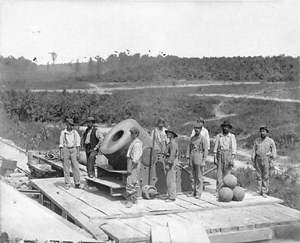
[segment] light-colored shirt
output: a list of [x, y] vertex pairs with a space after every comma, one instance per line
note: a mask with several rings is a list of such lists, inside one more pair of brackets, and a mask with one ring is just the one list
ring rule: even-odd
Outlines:
[[169, 143], [169, 139], [168, 139], [166, 134], [165, 132], [167, 129], [163, 127], [163, 129], [161, 130], [157, 128], [154, 129], [151, 133], [151, 137], [153, 140], [154, 132], [155, 130], [155, 140], [159, 147], [161, 152], [164, 152], [168, 143]]
[[207, 157], [208, 153], [208, 144], [206, 139], [203, 135], [199, 134], [199, 137], [198, 135], [194, 135], [190, 140], [188, 147], [187, 155], [188, 157], [193, 154], [203, 154], [202, 160], [205, 161]]
[[256, 155], [261, 156], [269, 156], [273, 159], [275, 160], [277, 156], [276, 146], [274, 140], [268, 137], [267, 136], [264, 140], [260, 137], [255, 140], [252, 151], [252, 158], [254, 159]]
[[[202, 127], [200, 134], [206, 138], [208, 147], [208, 150], [210, 150], [210, 139], [208, 130], [204, 127]], [[193, 128], [193, 130], [190, 137], [193, 137], [195, 135], [195, 131]]]
[[231, 133], [229, 133], [226, 135], [222, 134], [224, 133], [219, 133], [216, 137], [216, 139], [213, 152], [216, 153], [217, 153], [217, 151], [227, 150], [231, 150], [231, 154], [233, 155], [237, 154], [236, 153], [237, 148], [235, 135]]
[[75, 130], [67, 131], [67, 129], [65, 129], [61, 132], [59, 142], [59, 146], [60, 148], [65, 147], [80, 147], [80, 137], [77, 131]]
[[127, 152], [127, 158], [129, 158], [131, 159], [133, 163], [137, 163], [141, 161], [141, 159], [143, 151], [143, 143], [137, 138], [135, 138], [130, 145]]

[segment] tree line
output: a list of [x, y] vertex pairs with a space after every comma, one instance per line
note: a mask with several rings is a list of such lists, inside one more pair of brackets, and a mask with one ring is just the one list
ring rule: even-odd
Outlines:
[[256, 56], [254, 57], [214, 57], [192, 58], [184, 58], [168, 55], [160, 55], [156, 56], [142, 55], [138, 53], [131, 55], [125, 52], [111, 54], [106, 60], [98, 55], [94, 57], [90, 57], [88, 62], [71, 61], [70, 63], [47, 65], [37, 65], [31, 61], [21, 57], [17, 59], [11, 56], [6, 58], [0, 56], [0, 71], [25, 71], [29, 72], [46, 71], [65, 73], [65, 78], [69, 80], [95, 82], [148, 82], [170, 80], [209, 80], [232, 81], [243, 81], [252, 80], [256, 81], [265, 80], [274, 82], [279, 81], [295, 81], [299, 80], [300, 68], [300, 58], [282, 55], [269, 57]]

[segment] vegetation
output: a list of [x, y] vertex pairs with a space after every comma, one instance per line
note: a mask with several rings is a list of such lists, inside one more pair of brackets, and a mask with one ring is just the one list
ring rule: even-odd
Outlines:
[[[176, 56], [165, 56], [159, 55], [156, 57], [145, 55], [135, 54], [131, 56], [124, 52], [117, 54], [112, 54], [106, 60], [100, 57], [90, 58], [88, 62], [80, 63], [77, 59], [77, 63], [54, 64], [57, 54], [53, 60], [53, 65], [38, 65], [21, 57], [17, 59], [11, 56], [5, 58], [0, 55], [0, 71], [2, 74], [2, 82], [6, 82], [6, 86], [11, 82], [21, 81], [29, 83], [38, 76], [50, 76], [52, 81], [60, 81], [73, 83], [82, 82], [92, 82], [96, 83], [111, 82], [136, 82], [145, 83], [170, 80], [195, 80], [246, 81], [248, 80], [253, 81], [298, 81], [300, 73], [300, 57], [295, 58], [283, 55], [270, 57], [248, 57], [192, 58], [180, 58]], [[41, 77], [38, 81], [43, 81]]]

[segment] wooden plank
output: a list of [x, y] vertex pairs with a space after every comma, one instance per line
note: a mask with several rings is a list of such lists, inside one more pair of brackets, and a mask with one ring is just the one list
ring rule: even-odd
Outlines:
[[[43, 193], [47, 197], [57, 205], [62, 211], [67, 213], [76, 223], [78, 225], [79, 225], [94, 236], [97, 240], [103, 240], [107, 239], [107, 235], [102, 231], [98, 227], [92, 223], [88, 217], [79, 211], [81, 209], [90, 206], [73, 196], [68, 193], [64, 190], [57, 188], [53, 183], [60, 184], [64, 184], [63, 178], [51, 178], [49, 179], [39, 179], [31, 180], [31, 183]], [[99, 210], [99, 216], [103, 215]]]
[[[224, 224], [221, 224], [217, 221], [211, 220], [211, 218], [206, 215], [200, 215], [199, 213], [204, 211], [199, 211], [201, 212], [193, 212], [181, 213], [177, 215], [181, 216], [185, 218], [188, 218], [192, 220], [196, 223], [200, 223], [212, 233], [216, 232], [220, 232], [223, 225]], [[214, 213], [217, 214], [216, 210], [214, 210]], [[211, 210], [210, 213], [212, 213]]]
[[245, 242], [243, 243], [250, 242], [269, 242], [272, 238], [273, 233], [271, 229], [269, 228], [263, 228], [261, 229], [250, 230], [240, 231], [236, 231], [225, 233], [220, 233], [210, 234], [209, 237], [210, 241], [216, 243], [238, 243]]
[[193, 197], [188, 197], [185, 195], [179, 195], [181, 196], [177, 196], [182, 200], [198, 206], [203, 209], [217, 208], [218, 206], [209, 202], [205, 201], [201, 199], [197, 199]]
[[242, 207], [238, 208], [235, 208], [235, 211], [240, 214], [250, 222], [252, 222], [255, 226], [256, 228], [267, 227], [271, 226], [273, 223], [273, 221], [268, 218], [264, 217], [264, 216], [249, 210], [249, 208], [247, 207]]
[[221, 218], [226, 220], [226, 225], [230, 225], [229, 229], [228, 227], [227, 229], [225, 225], [224, 228], [221, 228], [221, 231], [224, 232], [234, 229], [241, 230], [246, 230], [253, 229], [255, 228], [255, 224], [253, 224], [253, 222], [248, 220], [245, 216], [244, 218], [244, 214], [240, 213], [237, 214], [235, 208], [232, 208], [228, 209], [221, 209], [217, 210], [216, 215], [217, 213], [217, 219]]
[[20, 235], [24, 240], [37, 239], [43, 242], [47, 240], [70, 241], [94, 241], [91, 235], [88, 237], [79, 233], [80, 228], [73, 225], [75, 227], [70, 227], [70, 223], [44, 207], [40, 204], [32, 200], [4, 182], [0, 181], [1, 195], [1, 228], [10, 234], [15, 236]]
[[163, 200], [159, 199], [156, 199], [152, 200], [147, 200], [145, 206], [148, 210], [150, 212], [156, 211], [154, 212], [163, 211], [179, 210], [183, 210], [185, 209], [175, 204], [175, 202], [166, 202]]
[[171, 243], [169, 232], [169, 228], [166, 226], [153, 226], [155, 227], [151, 227], [151, 243]]
[[118, 170], [112, 169], [114, 168], [110, 165], [108, 164], [104, 164], [102, 165], [98, 165], [98, 167], [100, 167], [102, 169], [112, 173], [115, 173], [127, 175], [128, 171], [127, 173], [127, 170]]
[[[116, 200], [118, 199], [108, 198], [104, 197], [103, 193], [100, 192], [96, 189], [83, 190], [79, 190], [74, 188], [70, 188], [69, 190], [65, 190], [70, 195], [75, 197], [88, 205], [102, 213], [102, 214], [99, 213], [92, 218], [94, 218], [109, 215], [117, 215], [122, 214], [124, 213], [117, 208], [121, 207], [125, 207], [124, 205], [120, 205], [120, 202]], [[60, 188], [62, 190], [64, 190], [61, 186]]]
[[299, 221], [300, 220], [294, 217], [276, 212], [275, 209], [277, 207], [273, 207], [273, 205], [263, 205], [263, 206], [252, 208], [253, 211], [253, 209], [259, 213], [272, 220], [278, 224], [282, 225], [283, 224], [287, 224], [298, 223]]
[[276, 205], [271, 205], [273, 206], [272, 209], [273, 210], [282, 214], [288, 215], [289, 216], [300, 220], [300, 213], [299, 211], [285, 206], [280, 204], [274, 204]]
[[140, 221], [143, 222], [151, 227], [157, 226], [160, 225], [165, 227], [167, 225], [163, 225], [162, 223], [162, 225], [147, 218], [143, 216], [138, 219], [142, 220]]
[[132, 228], [123, 222], [118, 221], [120, 220], [113, 219], [112, 220], [108, 220], [107, 223], [105, 223], [99, 226], [109, 237], [118, 242], [130, 242], [147, 241], [148, 237], [144, 234]]
[[119, 221], [124, 223], [138, 231], [144, 234], [150, 238], [150, 234], [151, 226], [150, 226], [142, 221], [141, 222], [141, 218], [131, 218], [129, 219], [120, 219]]
[[172, 221], [172, 218], [167, 215], [158, 215], [160, 216], [154, 215], [146, 215], [148, 216], [144, 216], [144, 218], [152, 221], [158, 224], [159, 225], [163, 226], [167, 226], [168, 222]]
[[167, 216], [171, 217], [174, 221], [178, 221], [182, 223], [183, 224], [189, 225], [192, 224], [197, 224], [201, 225], [205, 229], [207, 233], [210, 233], [210, 229], [204, 224], [201, 222], [195, 222], [189, 218], [182, 217], [181, 215], [175, 214], [170, 214]]
[[114, 189], [118, 189], [125, 188], [126, 185], [123, 184], [122, 181], [120, 181], [116, 179], [107, 177], [95, 178], [85, 177], [86, 180], [106, 186]]
[[195, 243], [200, 241], [201, 239], [201, 243], [210, 243], [210, 240], [207, 234], [205, 229], [199, 224], [190, 224], [188, 225], [178, 222], [173, 221], [168, 223], [169, 230], [171, 242], [174, 243], [179, 243], [186, 242]]

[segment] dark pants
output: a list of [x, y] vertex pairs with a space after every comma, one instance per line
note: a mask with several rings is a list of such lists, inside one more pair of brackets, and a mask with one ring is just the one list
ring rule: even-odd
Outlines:
[[232, 167], [230, 164], [232, 160], [232, 155], [231, 151], [227, 150], [223, 150], [225, 151], [218, 151], [217, 154], [217, 184], [216, 186], [218, 191], [220, 189], [223, 184], [223, 179], [226, 175], [231, 173]]
[[258, 186], [258, 191], [262, 193], [268, 194], [269, 192], [269, 157], [267, 156], [257, 156], [256, 154], [255, 158], [256, 170]]
[[92, 149], [86, 149], [87, 163], [86, 168], [87, 166], [87, 171], [88, 175], [92, 175], [95, 176], [95, 164], [96, 156], [98, 153], [98, 152]]

